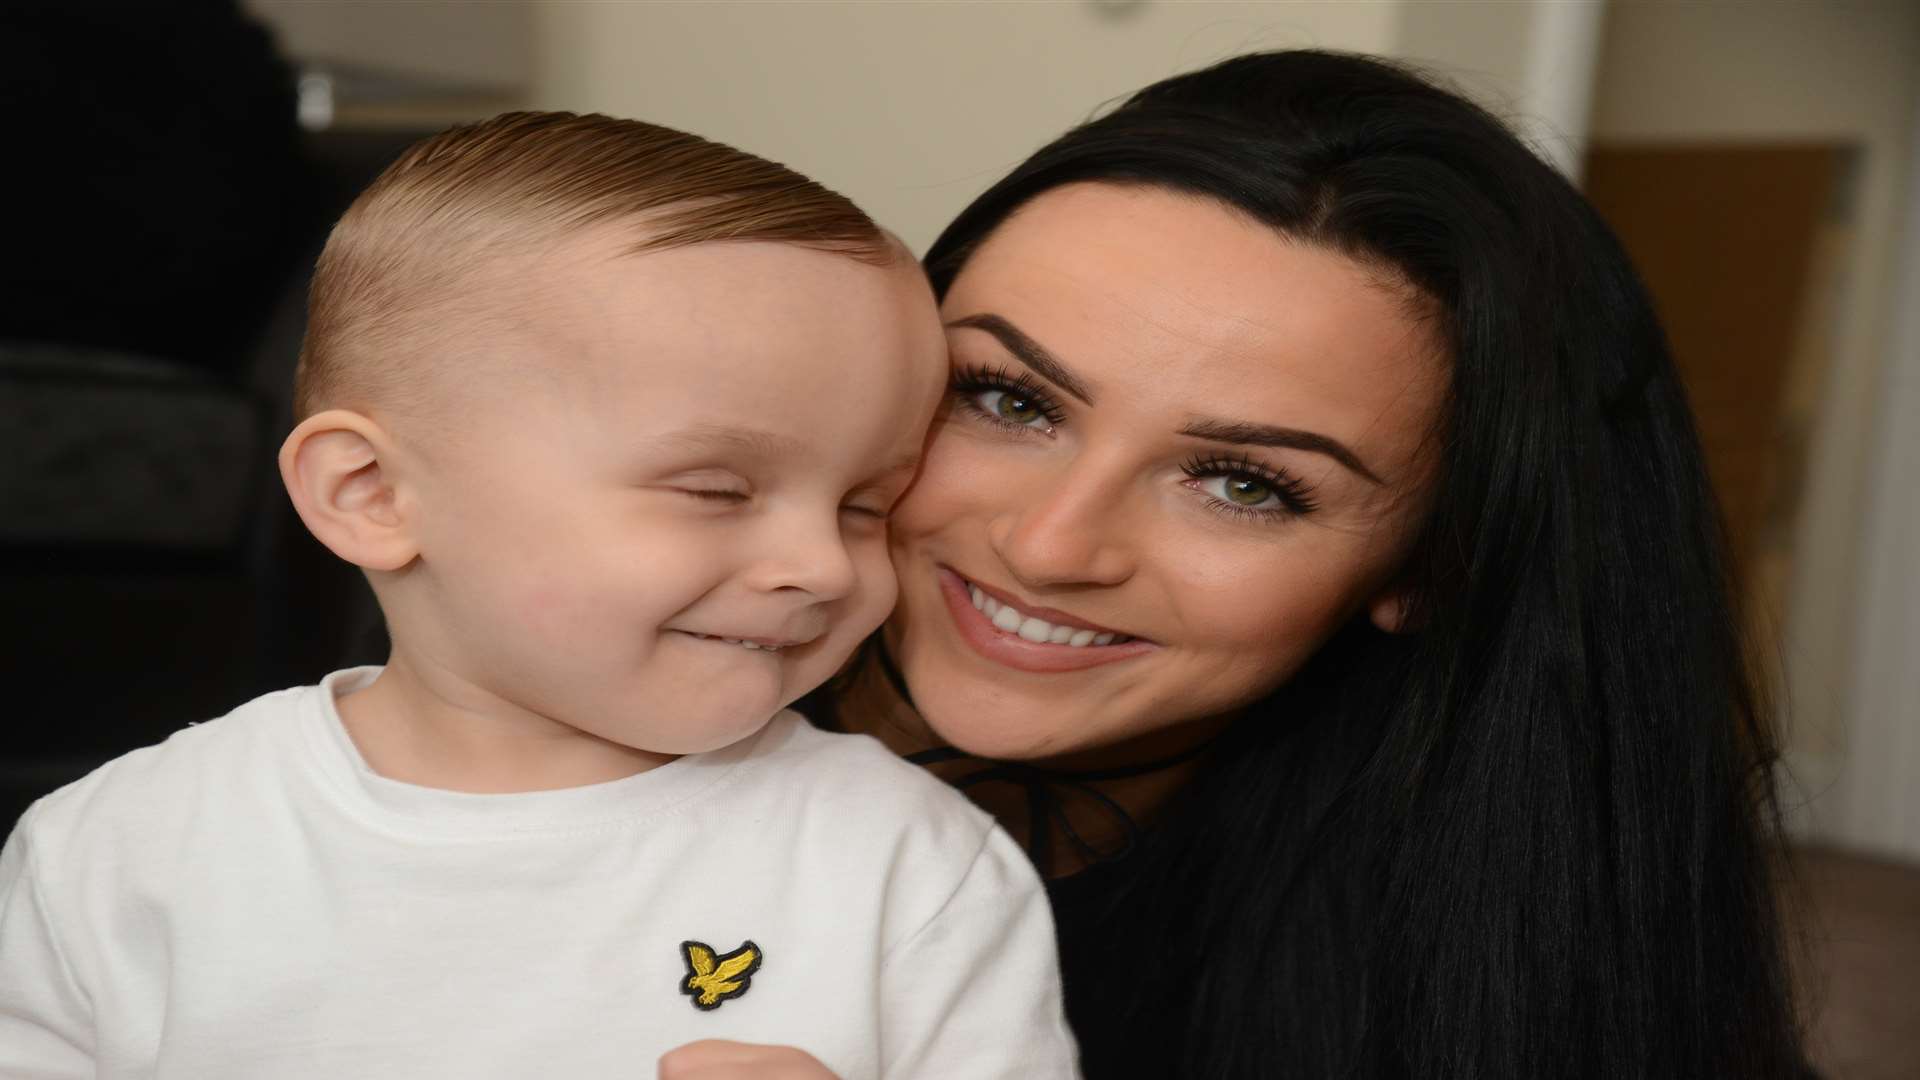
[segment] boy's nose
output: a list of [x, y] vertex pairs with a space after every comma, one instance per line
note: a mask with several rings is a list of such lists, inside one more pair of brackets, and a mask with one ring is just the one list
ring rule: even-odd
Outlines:
[[830, 601], [842, 598], [853, 592], [858, 576], [835, 515], [822, 522], [795, 522], [772, 528], [768, 544], [768, 555], [761, 563], [754, 583], [764, 591], [797, 590], [818, 601]]

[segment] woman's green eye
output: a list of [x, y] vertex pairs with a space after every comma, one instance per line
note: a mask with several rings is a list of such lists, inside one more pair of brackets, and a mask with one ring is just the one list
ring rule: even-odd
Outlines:
[[1231, 508], [1251, 510], [1264, 513], [1283, 509], [1286, 501], [1273, 483], [1250, 474], [1227, 471], [1218, 471], [1202, 478], [1197, 488]]
[[1228, 501], [1240, 506], [1257, 506], [1276, 494], [1271, 487], [1259, 479], [1244, 475], [1231, 475], [1224, 478], [1223, 493]]
[[973, 406], [991, 418], [1009, 425], [1037, 430], [1050, 430], [1051, 426], [1043, 401], [1033, 396], [1005, 389], [982, 388], [970, 391]]
[[1312, 512], [1317, 507], [1309, 494], [1284, 474], [1268, 476], [1224, 460], [1196, 458], [1180, 467], [1189, 478], [1184, 484], [1208, 497], [1210, 508], [1219, 513], [1278, 521], [1298, 517]]
[[1031, 400], [1001, 391], [998, 399], [994, 404], [995, 413], [1003, 419], [1020, 424], [1027, 424], [1041, 415], [1040, 410]]
[[1045, 392], [1025, 377], [1010, 376], [999, 370], [960, 369], [954, 373], [950, 388], [956, 402], [985, 421], [1006, 428], [1051, 435], [1055, 425], [1061, 422], [1061, 415]]

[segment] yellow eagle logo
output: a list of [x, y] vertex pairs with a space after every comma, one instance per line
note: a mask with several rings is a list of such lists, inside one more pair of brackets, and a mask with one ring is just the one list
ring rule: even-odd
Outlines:
[[723, 1002], [742, 995], [748, 990], [751, 978], [759, 968], [763, 957], [760, 948], [749, 939], [735, 950], [718, 956], [710, 945], [695, 941], [682, 941], [681, 949], [689, 973], [680, 986], [681, 991], [691, 996], [693, 1005], [702, 1011], [717, 1009]]

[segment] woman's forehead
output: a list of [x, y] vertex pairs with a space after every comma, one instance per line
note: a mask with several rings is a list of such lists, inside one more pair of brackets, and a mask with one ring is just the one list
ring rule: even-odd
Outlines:
[[[1252, 421], [1309, 427], [1341, 439], [1379, 443], [1379, 453], [1401, 457], [1431, 430], [1444, 390], [1446, 368], [1429, 324], [1380, 270], [1326, 247], [1294, 239], [1210, 200], [1151, 189], [1081, 184], [1040, 195], [993, 233], [955, 278], [942, 311], [949, 324], [990, 314], [1005, 319], [1085, 381], [1094, 403], [1171, 411], [1200, 408]], [[976, 348], [996, 348], [984, 333]]]

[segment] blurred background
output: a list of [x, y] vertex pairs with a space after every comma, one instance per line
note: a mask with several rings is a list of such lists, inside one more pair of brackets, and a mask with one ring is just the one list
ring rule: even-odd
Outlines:
[[270, 690], [383, 656], [366, 586], [306, 537], [272, 471], [302, 326], [305, 277], [332, 218], [401, 147], [448, 124], [521, 107], [603, 111], [682, 127], [785, 162], [848, 194], [920, 250], [975, 193], [1053, 135], [1145, 83], [1252, 49], [1311, 46], [1376, 52], [1424, 64], [1506, 118], [1585, 189], [1621, 235], [1656, 293], [1692, 394], [1737, 550], [1757, 647], [1780, 679], [1788, 806], [1802, 851], [1806, 980], [1818, 1009], [1813, 1046], [1829, 1076], [1920, 1077], [1920, 526], [1920, 3], [1835, 0], [1374, 0], [1358, 3], [1053, 0], [1049, 2], [619, 2], [615, 0], [9, 0], [0, 7], [0, 99], [16, 132], [4, 183], [15, 211], [0, 298], [0, 642], [9, 691], [0, 743], [0, 819], [112, 756]]

